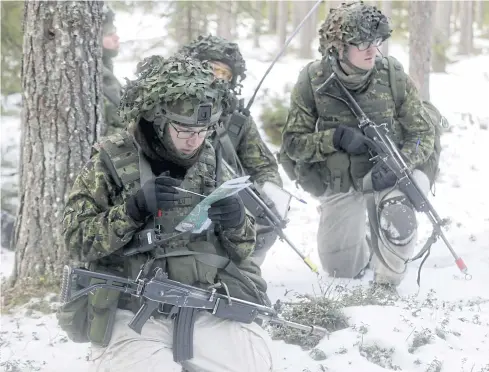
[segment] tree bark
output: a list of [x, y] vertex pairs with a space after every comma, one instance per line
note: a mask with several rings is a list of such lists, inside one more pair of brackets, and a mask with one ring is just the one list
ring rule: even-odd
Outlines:
[[277, 1], [275, 0], [268, 0], [267, 9], [268, 7], [268, 17], [269, 23], [268, 32], [271, 33], [276, 33], [277, 31]]
[[434, 2], [430, 1], [410, 1], [409, 6], [409, 74], [419, 89], [422, 99], [429, 100], [429, 80], [431, 60], [431, 38], [433, 26], [432, 21], [434, 10]]
[[[285, 44], [287, 37], [288, 10], [289, 2], [286, 0], [281, 0], [278, 4], [277, 26], [278, 30], [278, 50]], [[283, 54], [284, 56], [286, 53], [286, 49]]]
[[226, 39], [231, 40], [231, 36], [232, 20], [231, 21], [232, 13], [232, 2], [228, 1], [217, 2], [218, 10], [218, 35]]
[[[299, 58], [309, 59], [313, 57], [311, 45], [312, 41], [311, 32], [312, 28], [311, 23], [313, 18], [312, 14], [311, 16], [303, 25], [299, 32], [299, 39], [300, 43], [299, 50]], [[300, 10], [300, 16], [299, 25], [301, 21], [302, 21], [314, 4], [314, 2], [306, 0], [308, 1], [302, 1], [299, 3], [297, 8]]]
[[460, 3], [460, 34], [459, 53], [463, 55], [468, 55], [472, 53], [473, 49], [473, 20], [474, 22], [473, 8], [474, 2], [468, 0]]
[[25, 1], [24, 24], [23, 57], [21, 75], [23, 94], [23, 105], [21, 119], [20, 203], [16, 223], [14, 241], [16, 249], [14, 270], [10, 280], [10, 286], [27, 284], [38, 285], [56, 284], [63, 266], [67, 261], [67, 253], [61, 238], [61, 225], [64, 205], [73, 182], [82, 166], [89, 160], [91, 147], [104, 131], [102, 112], [103, 108], [102, 79], [101, 16], [102, 1]]
[[432, 64], [433, 72], [446, 72], [447, 58], [446, 54], [447, 50], [450, 45], [450, 24], [452, 1], [438, 0], [436, 4], [435, 20], [433, 34], [433, 50]]
[[252, 12], [254, 20], [253, 33], [253, 47], [256, 48], [260, 48], [260, 37], [261, 33], [262, 15], [262, 4], [261, 0], [252, 0]]

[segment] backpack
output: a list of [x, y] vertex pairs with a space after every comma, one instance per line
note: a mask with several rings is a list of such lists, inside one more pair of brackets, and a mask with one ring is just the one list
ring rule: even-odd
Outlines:
[[[427, 162], [419, 167], [428, 177], [430, 181], [430, 185], [433, 185], [439, 173], [439, 164], [440, 154], [442, 150], [440, 138], [444, 130], [448, 129], [449, 125], [448, 121], [430, 101], [426, 100], [422, 100], [423, 105], [427, 112], [435, 129], [435, 137], [434, 150]], [[397, 60], [390, 56], [388, 56], [383, 58], [383, 62], [387, 65], [388, 70], [392, 96], [395, 103], [396, 111], [398, 113], [405, 99], [407, 75], [404, 73], [402, 65]]]

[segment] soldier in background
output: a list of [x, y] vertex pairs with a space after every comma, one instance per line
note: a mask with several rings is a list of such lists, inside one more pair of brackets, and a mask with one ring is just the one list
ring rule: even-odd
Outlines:
[[102, 41], [103, 49], [103, 81], [102, 81], [104, 97], [104, 119], [106, 123], [107, 132], [103, 135], [110, 135], [124, 129], [124, 125], [118, 114], [122, 86], [116, 77], [113, 72], [113, 59], [118, 55], [120, 46], [116, 28], [114, 24], [115, 14], [108, 6], [104, 4], [103, 9], [103, 37]]
[[[221, 123], [227, 123], [226, 136], [221, 137], [216, 133], [213, 140], [220, 140], [223, 147], [223, 156], [228, 163], [237, 167], [242, 167], [244, 173], [250, 176], [250, 180], [260, 187], [267, 181], [282, 187], [282, 181], [278, 170], [278, 166], [275, 158], [261, 137], [256, 124], [250, 114], [244, 108], [238, 97], [241, 92], [242, 83], [246, 76], [246, 64], [237, 44], [221, 37], [210, 35], [206, 37], [200, 36], [180, 49], [180, 53], [186, 54], [203, 61], [209, 61], [213, 68], [215, 76], [229, 82], [230, 90], [228, 96], [229, 98], [221, 119]], [[261, 265], [264, 261], [267, 253], [277, 239], [277, 235], [274, 231], [269, 232], [264, 222], [258, 220], [257, 245], [253, 254], [254, 259]], [[248, 118], [243, 123], [227, 121], [229, 117], [236, 109]], [[262, 192], [262, 197], [267, 205], [274, 211], [273, 203]]]

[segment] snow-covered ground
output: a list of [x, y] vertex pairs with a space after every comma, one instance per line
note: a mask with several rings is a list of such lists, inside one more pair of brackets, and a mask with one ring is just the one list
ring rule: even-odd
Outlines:
[[[443, 242], [436, 242], [423, 268], [420, 289], [416, 283], [419, 261], [411, 265], [399, 290], [400, 298], [388, 306], [373, 305], [348, 307], [343, 311], [349, 318], [349, 327], [331, 334], [317, 345], [316, 360], [299, 347], [279, 341], [273, 343], [276, 356], [275, 371], [380, 371], [384, 369], [414, 371], [489, 372], [489, 199], [486, 195], [489, 170], [485, 151], [489, 142], [489, 109], [488, 105], [489, 77], [489, 55], [460, 60], [448, 67], [448, 74], [431, 74], [431, 99], [449, 119], [452, 129], [442, 137], [443, 150], [441, 162], [441, 173], [432, 202], [441, 217], [450, 219], [451, 223], [445, 232], [458, 254], [464, 258], [473, 279], [468, 280], [459, 272]], [[57, 326], [55, 315], [43, 315], [34, 310], [19, 309], [15, 314], [2, 315], [0, 337], [0, 366], [5, 371], [85, 371], [88, 345], [71, 343]], [[294, 294], [319, 294], [323, 288], [368, 286], [373, 274], [369, 270], [362, 280], [334, 280], [323, 273], [317, 278], [285, 243], [277, 242], [268, 255], [263, 267], [263, 275], [267, 281], [271, 300], [293, 300]], [[318, 263], [315, 238], [318, 225], [317, 203], [295, 185], [282, 173], [286, 189], [307, 200], [307, 206], [293, 201], [286, 233], [302, 251], [307, 253]], [[275, 41], [264, 37], [259, 51], [253, 51], [251, 40], [243, 40], [240, 45], [247, 62], [248, 69], [244, 97], [249, 98], [277, 48]], [[164, 28], [147, 28], [152, 22], [136, 22], [140, 14], [117, 15], [123, 46], [141, 45], [148, 38], [164, 37]], [[278, 62], [265, 81], [262, 89], [281, 93], [286, 84], [294, 83], [301, 67], [307, 62], [287, 55]], [[20, 136], [19, 117], [1, 117], [2, 149], [11, 144], [18, 144]], [[125, 77], [132, 78], [138, 58], [130, 59], [127, 49], [116, 59], [115, 72], [122, 82]], [[0, 274], [5, 277], [12, 271], [13, 254], [2, 248]], [[430, 233], [430, 226], [425, 216], [420, 216], [419, 248]], [[392, 44], [391, 53], [407, 66], [407, 47]], [[264, 96], [259, 94], [252, 112], [257, 119]], [[174, 45], [168, 44], [157, 49], [158, 54], [174, 50]], [[8, 155], [15, 159], [19, 153], [11, 149]], [[154, 50], [145, 52], [140, 58], [153, 54]]]

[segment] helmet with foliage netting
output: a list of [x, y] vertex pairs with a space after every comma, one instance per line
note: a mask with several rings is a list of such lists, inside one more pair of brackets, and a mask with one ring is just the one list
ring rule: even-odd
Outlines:
[[163, 119], [163, 122], [172, 121], [184, 126], [211, 126], [217, 122], [222, 112], [222, 100], [226, 98], [225, 93], [228, 89], [226, 84], [221, 80], [215, 79], [212, 67], [209, 63], [200, 61], [180, 54], [167, 58], [155, 55], [146, 58], [137, 65], [136, 80], [127, 80], [120, 105], [120, 114], [124, 121], [128, 123], [132, 121], [138, 122], [141, 117], [152, 123], [157, 119]]
[[335, 53], [344, 45], [357, 45], [364, 42], [372, 42], [379, 38], [383, 41], [389, 38], [392, 31], [387, 18], [381, 11], [374, 6], [362, 3], [363, 1], [348, 3], [342, 3], [339, 7], [331, 9], [325, 21], [319, 29], [319, 52], [324, 56]]
[[245, 78], [246, 64], [237, 44], [229, 41], [221, 37], [210, 35], [206, 37], [202, 36], [202, 35], [190, 43], [182, 47], [179, 52], [201, 60], [218, 61], [226, 64], [231, 67], [233, 77], [230, 83], [232, 89], [238, 87]]

